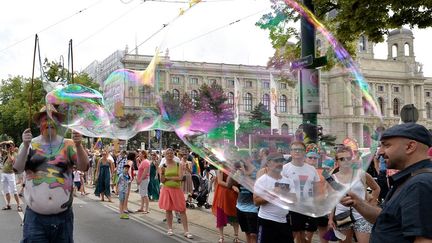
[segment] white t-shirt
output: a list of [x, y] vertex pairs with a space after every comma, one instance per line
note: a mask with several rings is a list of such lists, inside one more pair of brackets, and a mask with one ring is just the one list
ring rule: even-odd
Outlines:
[[73, 172], [74, 178], [74, 180], [72, 181], [76, 182], [80, 182], [80, 180], [81, 172], [77, 170]]
[[[285, 209], [272, 203], [273, 202], [283, 204], [283, 202], [277, 198], [263, 205], [260, 205], [258, 216], [263, 219], [274, 221], [280, 223], [287, 223], [286, 217], [289, 211], [288, 209]], [[274, 191], [276, 182], [280, 183], [289, 184], [289, 188], [293, 188], [293, 182], [289, 178], [281, 177], [281, 179], [276, 179], [271, 177], [265, 174], [256, 180], [254, 187], [254, 193], [264, 198], [267, 198], [263, 195], [269, 195], [268, 192], [270, 191]], [[291, 193], [294, 190], [290, 190]]]
[[[357, 195], [360, 198], [364, 200], [366, 195], [366, 191], [365, 186], [362, 181], [363, 180], [358, 180], [354, 183], [353, 184], [349, 183], [343, 183], [338, 180], [337, 175], [334, 176], [336, 182], [337, 182], [343, 185], [347, 188], [351, 187], [350, 191]], [[335, 215], [337, 215], [344, 212], [349, 210], [351, 208], [345, 206], [340, 203], [339, 202], [336, 206]], [[361, 215], [353, 208], [352, 214], [356, 220], [357, 220], [364, 217]]]
[[298, 200], [303, 200], [314, 196], [314, 182], [319, 182], [320, 180], [318, 173], [314, 167], [306, 163], [301, 166], [297, 166], [292, 164], [293, 163], [288, 163], [283, 166], [282, 176], [292, 179], [297, 196]]

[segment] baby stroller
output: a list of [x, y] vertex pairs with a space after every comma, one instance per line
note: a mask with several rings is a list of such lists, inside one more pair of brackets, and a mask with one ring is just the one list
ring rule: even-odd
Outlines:
[[197, 207], [201, 207], [203, 206], [207, 209], [211, 208], [211, 205], [207, 202], [209, 194], [209, 187], [208, 180], [202, 178], [198, 175], [193, 174], [195, 175], [192, 175], [192, 179], [194, 187], [193, 193], [192, 194], [192, 198], [196, 200], [197, 202]]

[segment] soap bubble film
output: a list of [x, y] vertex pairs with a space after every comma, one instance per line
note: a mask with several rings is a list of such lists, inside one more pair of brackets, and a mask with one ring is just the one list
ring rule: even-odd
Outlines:
[[[125, 139], [131, 139], [140, 131], [162, 130], [175, 133], [190, 149], [252, 191], [257, 188], [261, 197], [278, 206], [307, 215], [316, 217], [328, 214], [353, 185], [361, 181], [377, 146], [377, 138], [373, 136], [375, 128], [381, 121], [381, 114], [366, 81], [350, 55], [316, 18], [295, 1], [284, 2], [313, 24], [333, 51], [338, 61], [338, 68], [350, 75], [349, 85], [335, 89], [334, 85], [319, 81], [319, 73], [303, 69], [293, 70], [287, 68], [283, 71], [266, 67], [268, 56], [260, 56], [258, 52], [263, 47], [252, 41], [257, 37], [253, 34], [260, 30], [255, 24], [263, 14], [271, 10], [268, 5], [251, 1], [247, 3], [258, 6], [249, 13], [239, 13], [237, 3], [231, 8], [213, 12], [212, 16], [202, 15], [204, 8], [216, 8], [217, 3], [194, 1], [183, 7], [168, 23], [163, 33], [153, 43], [152, 57], [125, 55], [125, 62], [138, 58], [147, 65], [146, 69], [136, 70], [131, 66], [114, 71], [104, 82], [101, 92], [76, 84], [71, 84], [52, 90], [47, 96], [47, 103], [51, 103], [68, 117], [61, 125], [80, 132], [86, 136]], [[301, 124], [298, 78], [307, 79], [306, 91], [309, 95], [309, 109], [320, 108], [317, 124], [322, 127], [325, 134], [330, 130], [335, 131], [346, 125], [341, 118], [331, 120], [330, 108], [345, 111], [344, 102], [352, 102], [365, 116], [377, 123], [366, 128], [363, 144], [367, 149], [362, 148], [357, 141], [338, 137], [350, 150], [349, 154], [350, 160], [341, 165], [335, 158], [335, 147], [319, 140], [315, 145], [310, 142], [318, 140], [316, 133], [320, 128], [310, 124]], [[261, 173], [263, 177], [279, 172], [289, 183], [275, 183], [268, 189], [255, 183]], [[251, 29], [243, 42], [236, 41], [231, 36], [245, 28]], [[292, 165], [301, 160], [310, 172], [297, 174]], [[339, 181], [336, 171], [349, 174], [349, 181]], [[297, 140], [307, 144], [306, 149], [300, 144], [294, 145], [294, 151], [289, 145]], [[248, 47], [247, 53], [239, 51], [244, 47]], [[318, 96], [317, 86], [324, 97]]]

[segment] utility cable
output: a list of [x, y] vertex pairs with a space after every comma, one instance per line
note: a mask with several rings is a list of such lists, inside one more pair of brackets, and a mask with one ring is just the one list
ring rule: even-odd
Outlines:
[[[75, 47], [77, 47], [79, 46], [88, 40], [104, 30], [108, 27], [116, 22], [131, 12], [137, 9], [138, 9], [135, 4], [134, 6], [133, 6], [124, 12], [116, 18], [105, 25], [101, 28], [91, 34], [82, 40], [77, 43]], [[139, 5], [145, 2], [140, 2], [142, 3], [136, 4]]]
[[[38, 31], [39, 34], [59, 24], [64, 22], [77, 15], [82, 13], [87, 10], [93, 7], [103, 1], [104, 0], [99, 0], [99, 1], [93, 4], [74, 13], [52, 24]], [[13, 47], [33, 37], [34, 35], [32, 34], [6, 47], [0, 50], [0, 53], [5, 51], [12, 47]]]
[[267, 10], [267, 8], [246, 16], [231, 22], [222, 26], [220, 26], [203, 34], [197, 36], [185, 41], [168, 48], [169, 49], [171, 50], [188, 43], [201, 38], [212, 33], [220, 30], [231, 26], [240, 22], [241, 21], [256, 15]]

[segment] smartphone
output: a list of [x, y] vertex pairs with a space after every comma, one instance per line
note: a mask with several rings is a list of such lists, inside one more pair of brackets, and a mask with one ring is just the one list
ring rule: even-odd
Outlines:
[[290, 188], [290, 185], [287, 183], [285, 183], [275, 182], [275, 188], [277, 187], [282, 189], [283, 190], [288, 190], [289, 192]]

